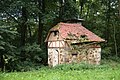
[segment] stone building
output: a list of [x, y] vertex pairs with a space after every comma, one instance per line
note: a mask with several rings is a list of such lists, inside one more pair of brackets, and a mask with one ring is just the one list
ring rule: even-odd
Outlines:
[[87, 29], [80, 24], [78, 23], [65, 23], [61, 22], [59, 23], [55, 26], [49, 30], [47, 37], [45, 41], [46, 42], [48, 43], [48, 62], [49, 66], [54, 66], [58, 64], [73, 63], [73, 62], [76, 63], [83, 62], [83, 61], [88, 63], [91, 64], [100, 64], [101, 56], [101, 48], [100, 43], [105, 41], [105, 40], [99, 37], [92, 32]]

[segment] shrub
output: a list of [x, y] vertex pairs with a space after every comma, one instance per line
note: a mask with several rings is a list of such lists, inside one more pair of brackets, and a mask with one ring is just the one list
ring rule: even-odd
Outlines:
[[105, 65], [93, 65], [85, 63], [81, 63], [77, 64], [73, 63], [74, 64], [63, 64], [53, 67], [53, 69], [64, 70], [68, 71], [69, 70], [82, 70], [95, 69], [103, 69], [109, 67]]

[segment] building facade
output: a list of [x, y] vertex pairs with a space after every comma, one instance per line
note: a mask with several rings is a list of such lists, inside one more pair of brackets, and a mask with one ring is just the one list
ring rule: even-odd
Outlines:
[[104, 42], [105, 40], [99, 37], [84, 27], [80, 24], [76, 23], [66, 23], [60, 22], [62, 23], [59, 23], [55, 26], [49, 30], [49, 32], [45, 41], [46, 42], [48, 43], [48, 62], [49, 66], [55, 66], [59, 64], [72, 63], [76, 63], [83, 62], [83, 61], [90, 64], [100, 64], [101, 56], [101, 47], [99, 43]]

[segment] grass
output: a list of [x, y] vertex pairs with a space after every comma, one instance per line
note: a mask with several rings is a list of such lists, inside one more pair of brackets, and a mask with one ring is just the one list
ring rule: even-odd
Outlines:
[[53, 68], [44, 67], [39, 70], [35, 71], [23, 72], [16, 72], [4, 73], [0, 73], [0, 80], [120, 80], [120, 64], [116, 62], [112, 61], [104, 61], [104, 63], [98, 66], [90, 65], [82, 64], [78, 64], [60, 65]]

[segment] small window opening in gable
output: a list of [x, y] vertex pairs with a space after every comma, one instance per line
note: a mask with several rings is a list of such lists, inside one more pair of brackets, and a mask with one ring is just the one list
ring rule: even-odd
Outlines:
[[58, 35], [58, 31], [55, 31], [53, 32], [55, 37], [56, 36]]

